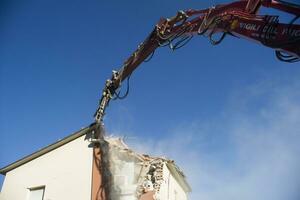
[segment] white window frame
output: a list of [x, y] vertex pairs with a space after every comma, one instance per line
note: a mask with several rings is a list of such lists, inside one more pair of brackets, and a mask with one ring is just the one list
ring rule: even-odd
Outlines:
[[38, 190], [42, 190], [43, 192], [42, 199], [40, 200], [44, 200], [45, 190], [45, 185], [41, 185], [43, 186], [39, 186], [27, 188], [28, 190], [27, 200], [30, 200], [31, 191]]

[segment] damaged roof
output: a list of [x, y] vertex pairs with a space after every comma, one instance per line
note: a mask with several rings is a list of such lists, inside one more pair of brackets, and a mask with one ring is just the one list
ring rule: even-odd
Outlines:
[[170, 171], [173, 175], [177, 182], [182, 186], [185, 191], [190, 192], [191, 192], [191, 188], [186, 179], [186, 177], [181, 169], [175, 164], [174, 160], [171, 160], [164, 157], [156, 157], [145, 154], [141, 154], [134, 151], [127, 146], [121, 138], [111, 137], [107, 137], [106, 140], [109, 144], [118, 148], [122, 151], [124, 151], [130, 154], [138, 159], [143, 162], [150, 162], [160, 160], [164, 162]]
[[[105, 139], [109, 144], [118, 148], [122, 151], [124, 151], [135, 157], [141, 161], [146, 162], [146, 161], [151, 162], [151, 161], [160, 160], [166, 163], [166, 165], [170, 171], [174, 176], [174, 177], [178, 182], [186, 191], [190, 192], [191, 188], [187, 182], [184, 174], [175, 163], [173, 160], [170, 160], [163, 157], [155, 157], [144, 154], [140, 154], [134, 151], [127, 146], [121, 138], [111, 137], [106, 137]], [[0, 174], [4, 175], [8, 172], [18, 167], [39, 157], [66, 144], [86, 134], [90, 133], [92, 125], [86, 127], [60, 140], [41, 149], [12, 163], [0, 169]]]

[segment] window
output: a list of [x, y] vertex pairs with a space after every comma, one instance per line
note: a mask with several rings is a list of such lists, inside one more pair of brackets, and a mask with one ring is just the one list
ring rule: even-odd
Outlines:
[[42, 187], [29, 188], [29, 196], [28, 200], [43, 200], [45, 188], [45, 186], [40, 186]]

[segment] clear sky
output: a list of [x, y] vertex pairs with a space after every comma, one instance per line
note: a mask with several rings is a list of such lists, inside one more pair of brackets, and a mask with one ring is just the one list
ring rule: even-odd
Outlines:
[[[290, 64], [279, 62], [271, 49], [240, 39], [228, 37], [218, 46], [211, 46], [206, 37], [194, 37], [190, 43], [180, 50], [173, 52], [166, 48], [159, 49], [150, 62], [142, 64], [131, 77], [129, 96], [125, 100], [111, 102], [105, 118], [105, 124], [108, 134], [125, 137], [125, 141], [139, 151], [165, 156], [175, 160], [184, 171], [193, 189], [191, 200], [229, 200], [236, 199], [277, 200], [281, 199], [298, 200], [300, 195], [300, 157], [300, 63]], [[125, 60], [146, 37], [160, 17], [175, 15], [177, 10], [206, 8], [216, 4], [230, 2], [225, 0], [213, 1], [187, 0], [156, 0], [146, 1], [88, 0], [84, 1], [50, 0], [41, 1], [35, 0], [20, 1], [12, 0], [1, 0], [0, 11], [0, 167], [7, 165], [92, 123], [93, 117], [105, 80], [110, 77], [111, 70], [118, 69]]]

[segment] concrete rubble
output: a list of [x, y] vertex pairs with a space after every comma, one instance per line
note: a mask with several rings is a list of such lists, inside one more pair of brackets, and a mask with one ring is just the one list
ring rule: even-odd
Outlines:
[[120, 138], [108, 138], [104, 139], [109, 143], [109, 162], [111, 177], [112, 178], [110, 192], [111, 199], [118, 200], [163, 200], [168, 199], [183, 200], [187, 199], [187, 195], [191, 190], [182, 171], [175, 165], [174, 161], [161, 157], [153, 157], [135, 152], [128, 147]]

